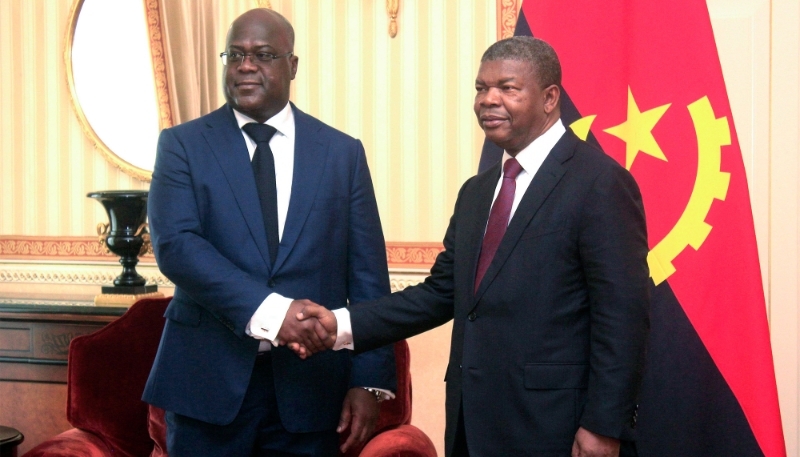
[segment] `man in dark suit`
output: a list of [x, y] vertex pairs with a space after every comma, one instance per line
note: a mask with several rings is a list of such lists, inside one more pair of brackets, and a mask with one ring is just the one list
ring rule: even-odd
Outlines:
[[321, 348], [325, 330], [311, 322], [300, 322], [294, 317], [305, 302], [287, 297], [306, 297], [331, 309], [386, 295], [390, 290], [382, 229], [362, 143], [305, 114], [289, 102], [290, 83], [297, 70], [298, 58], [293, 55], [294, 33], [286, 18], [268, 9], [256, 9], [243, 14], [231, 24], [223, 57], [226, 105], [208, 115], [162, 132], [150, 191], [148, 215], [156, 258], [161, 271], [176, 285], [160, 347], [142, 399], [166, 410], [168, 448], [170, 456], [331, 456], [337, 453], [338, 431], [352, 430], [344, 449], [361, 443], [370, 435], [379, 412], [379, 401], [391, 396], [396, 384], [392, 347], [357, 355], [330, 351], [303, 361], [282, 344], [296, 339], [311, 347]]
[[629, 172], [596, 148], [580, 140], [561, 124], [559, 106], [561, 71], [556, 52], [545, 42], [529, 37], [515, 37], [495, 43], [484, 54], [476, 81], [475, 113], [487, 137], [505, 150], [502, 162], [467, 181], [460, 190], [441, 253], [424, 283], [375, 301], [332, 312], [310, 304], [297, 318], [317, 317], [330, 332], [338, 331], [336, 346], [363, 351], [417, 334], [454, 319], [447, 377], [445, 446], [448, 456], [614, 456], [635, 451], [630, 441], [649, 325], [648, 250], [644, 213], [639, 189]]

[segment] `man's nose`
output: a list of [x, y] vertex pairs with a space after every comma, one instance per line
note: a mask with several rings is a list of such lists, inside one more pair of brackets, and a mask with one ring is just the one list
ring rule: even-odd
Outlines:
[[480, 102], [482, 106], [495, 106], [499, 104], [500, 96], [500, 90], [497, 88], [488, 88], [485, 92], [484, 96], [481, 98]]
[[242, 59], [242, 60], [239, 64], [239, 71], [254, 71], [258, 69], [258, 65], [255, 64], [253, 60], [255, 55], [249, 54], [245, 54]]

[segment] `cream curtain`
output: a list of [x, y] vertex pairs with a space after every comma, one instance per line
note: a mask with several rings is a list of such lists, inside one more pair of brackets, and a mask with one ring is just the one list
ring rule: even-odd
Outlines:
[[225, 101], [221, 88], [222, 80], [222, 65], [219, 59], [219, 53], [225, 49], [225, 37], [231, 22], [247, 10], [261, 6], [271, 7], [270, 3], [256, 0], [158, 0], [164, 41], [168, 83], [173, 125], [192, 120], [219, 108]]
[[167, 70], [167, 75], [174, 126], [213, 111], [222, 104], [219, 87], [221, 83], [220, 74], [218, 35], [220, 29], [219, 18], [219, 0], [159, 0]]

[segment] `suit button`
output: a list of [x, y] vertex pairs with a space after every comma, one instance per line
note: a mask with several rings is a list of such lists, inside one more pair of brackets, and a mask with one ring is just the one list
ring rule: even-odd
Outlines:
[[276, 283], [274, 279], [270, 278], [268, 282], [268, 286], [271, 288], [274, 288], [276, 285]]
[[468, 315], [468, 320], [471, 321], [475, 321], [477, 317], [477, 314], [473, 312]]

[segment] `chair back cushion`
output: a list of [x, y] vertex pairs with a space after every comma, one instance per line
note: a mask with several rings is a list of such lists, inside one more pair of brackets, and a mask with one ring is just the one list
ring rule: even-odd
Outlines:
[[136, 456], [149, 455], [154, 445], [148, 434], [148, 405], [141, 401], [141, 396], [158, 347], [165, 320], [163, 315], [171, 298], [139, 300], [123, 316], [94, 333], [74, 338], [70, 345], [68, 365], [68, 392], [67, 419], [73, 426], [97, 434], [111, 448], [115, 455]]

